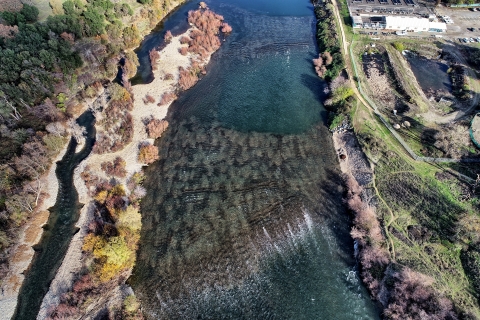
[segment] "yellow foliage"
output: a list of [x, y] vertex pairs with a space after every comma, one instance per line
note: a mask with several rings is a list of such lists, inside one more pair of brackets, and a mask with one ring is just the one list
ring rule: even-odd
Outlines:
[[116, 265], [122, 268], [127, 267], [128, 263], [132, 256], [132, 251], [128, 247], [124, 237], [110, 237], [103, 246], [95, 246], [93, 253], [96, 258], [106, 258], [106, 263], [109, 264]]
[[132, 98], [131, 97], [130, 93], [126, 90], [124, 90], [123, 93], [122, 100], [124, 101], [128, 101]]
[[120, 184], [117, 184], [110, 190], [109, 195], [115, 195], [124, 196], [126, 195], [124, 186]]
[[139, 303], [134, 295], [130, 295], [126, 297], [123, 303], [124, 305], [124, 310], [128, 312], [129, 313], [133, 313], [137, 311], [140, 307], [140, 303]]
[[125, 227], [119, 227], [118, 229], [119, 235], [123, 237], [127, 243], [128, 249], [129, 247], [132, 251], [136, 251], [138, 242], [140, 238], [140, 233], [138, 232], [133, 231], [129, 228]]
[[138, 210], [138, 209], [131, 205], [126, 208], [126, 210], [120, 211], [118, 215], [118, 219], [117, 223], [118, 227], [125, 227], [130, 229], [133, 231], [138, 232], [141, 228], [142, 224], [141, 223], [141, 215]]
[[120, 265], [117, 265], [113, 264], [106, 262], [108, 263], [103, 264], [96, 272], [97, 276], [101, 282], [108, 282], [121, 272], [124, 267]]
[[103, 204], [105, 201], [108, 195], [108, 191], [104, 190], [102, 190], [95, 195], [94, 199], [98, 202]]
[[81, 250], [86, 251], [92, 252], [96, 249], [94, 248], [99, 248], [105, 245], [105, 240], [103, 237], [94, 235], [95, 234], [89, 233], [84, 239], [84, 243]]

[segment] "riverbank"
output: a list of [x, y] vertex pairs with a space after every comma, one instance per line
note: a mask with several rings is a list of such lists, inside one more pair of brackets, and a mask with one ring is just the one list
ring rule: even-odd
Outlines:
[[[49, 217], [49, 209], [55, 204], [59, 188], [59, 184], [56, 175], [57, 162], [63, 158], [68, 146], [68, 141], [63, 148], [54, 159], [52, 164], [46, 175], [38, 182], [43, 185], [45, 189], [45, 197], [39, 206], [35, 209], [35, 213], [22, 228], [19, 238], [18, 244], [14, 248], [7, 275], [3, 280], [1, 285], [0, 300], [0, 313], [4, 319], [10, 319], [14, 314], [17, 303], [19, 291], [25, 277], [24, 273], [30, 265], [35, 253], [34, 246], [38, 244], [42, 236], [43, 228], [47, 222]], [[69, 135], [67, 141], [71, 140]]]
[[[145, 124], [152, 119], [162, 120], [166, 117], [168, 109], [172, 102], [160, 103], [165, 94], [176, 92], [182, 77], [181, 74], [182, 70], [188, 70], [192, 64], [202, 70], [208, 63], [213, 52], [209, 52], [201, 58], [195, 53], [184, 54], [189, 45], [181, 38], [189, 37], [196, 28], [192, 27], [184, 33], [172, 38], [162, 50], [158, 52], [159, 59], [155, 62], [155, 66], [153, 71], [154, 79], [151, 83], [131, 86], [131, 93], [134, 97], [133, 108], [130, 112], [133, 124], [133, 138], [122, 150], [111, 153], [99, 154], [93, 153], [75, 169], [74, 180], [80, 202], [85, 204], [82, 210], [77, 226], [80, 230], [72, 240], [66, 256], [42, 304], [38, 319], [44, 319], [61, 301], [62, 296], [71, 289], [74, 282], [85, 266], [87, 258], [82, 250], [85, 236], [89, 233], [89, 225], [94, 217], [95, 203], [91, 191], [87, 187], [81, 175], [86, 169], [93, 175], [108, 181], [112, 178], [102, 169], [102, 163], [113, 161], [117, 158], [122, 158], [125, 162], [125, 176], [116, 178], [116, 184], [126, 186], [130, 178], [135, 174], [141, 171], [144, 164], [138, 160], [139, 146], [147, 144], [153, 144], [154, 140], [150, 137]], [[123, 299], [128, 295], [132, 295], [132, 290], [126, 285], [120, 283], [110, 290], [108, 297], [102, 296], [102, 306], [95, 302], [86, 311], [88, 315], [92, 316], [100, 311], [99, 307], [109, 306], [121, 306]], [[126, 279], [130, 274], [131, 270], [126, 274], [121, 275]], [[104, 129], [99, 125], [98, 129]], [[150, 97], [148, 102], [146, 97]]]

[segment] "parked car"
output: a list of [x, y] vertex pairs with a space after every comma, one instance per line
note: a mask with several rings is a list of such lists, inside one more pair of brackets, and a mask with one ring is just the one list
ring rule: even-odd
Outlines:
[[474, 42], [476, 41], [472, 38], [468, 39], [471, 41], [469, 42]]
[[470, 42], [468, 38], [463, 38], [463, 42], [468, 43]]

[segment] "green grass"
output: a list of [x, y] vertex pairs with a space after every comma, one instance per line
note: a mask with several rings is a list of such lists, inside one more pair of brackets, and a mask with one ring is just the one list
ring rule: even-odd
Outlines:
[[[379, 121], [370, 114], [364, 106], [356, 107], [356, 114], [369, 115], [363, 122], [354, 122], [355, 129], [370, 160], [374, 161], [375, 177], [373, 186], [378, 198], [377, 214], [382, 224], [396, 262], [428, 275], [435, 280], [434, 287], [451, 299], [459, 309], [480, 316], [480, 310], [467, 276], [464, 271], [460, 257], [461, 250], [469, 243], [458, 234], [465, 234], [459, 223], [466, 214], [478, 216], [474, 206], [476, 200], [460, 201], [460, 189], [458, 180], [439, 181], [435, 173], [442, 171], [442, 167], [412, 160]], [[413, 237], [409, 230], [417, 226], [429, 232], [429, 237], [421, 240]], [[366, 136], [374, 137], [367, 141], [361, 138]], [[376, 147], [367, 144], [376, 142], [380, 145]]]
[[[48, 16], [53, 14], [50, 4], [49, 0], [32, 0], [33, 5], [39, 9], [39, 13], [38, 20], [40, 21], [44, 21], [46, 20]], [[63, 1], [65, 0], [61, 0]]]
[[330, 123], [329, 128], [331, 130], [332, 130], [339, 126], [343, 121], [346, 117], [344, 114], [340, 113], [341, 114], [335, 114], [333, 118]]

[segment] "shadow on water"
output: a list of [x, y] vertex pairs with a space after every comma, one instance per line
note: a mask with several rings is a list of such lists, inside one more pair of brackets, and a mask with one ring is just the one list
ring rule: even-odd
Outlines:
[[59, 182], [59, 189], [55, 205], [49, 209], [50, 215], [38, 246], [35, 247], [35, 255], [29, 268], [25, 273], [25, 279], [20, 290], [17, 307], [13, 319], [22, 320], [36, 319], [43, 299], [48, 290], [49, 286], [64, 258], [73, 235], [78, 231], [75, 227], [81, 206], [78, 201], [78, 195], [73, 183], [73, 173], [77, 165], [89, 155], [95, 141], [94, 115], [89, 110], [78, 118], [77, 122], [82, 126], [86, 127], [87, 134], [84, 148], [76, 154], [77, 141], [72, 138], [61, 161], [57, 162], [56, 175]]
[[322, 115], [326, 112], [321, 104], [324, 85], [315, 75], [310, 58], [316, 50], [312, 6], [306, 8], [295, 0], [280, 2], [269, 0], [213, 0], [207, 3], [213, 10], [223, 15], [234, 30], [213, 57], [207, 75], [170, 106], [167, 118], [170, 126], [157, 143], [161, 159], [147, 168], [145, 186], [148, 191], [142, 202], [142, 230], [136, 265], [130, 281], [148, 319], [377, 319], [378, 315], [365, 290], [359, 282], [353, 286], [350, 272], [354, 272], [353, 243], [349, 235], [349, 220], [342, 201], [342, 189], [337, 157]]

